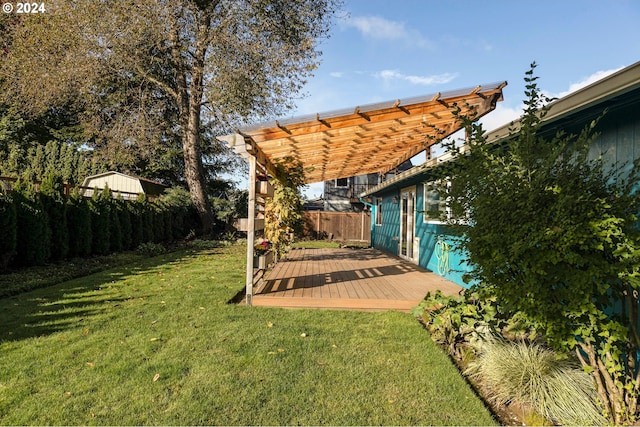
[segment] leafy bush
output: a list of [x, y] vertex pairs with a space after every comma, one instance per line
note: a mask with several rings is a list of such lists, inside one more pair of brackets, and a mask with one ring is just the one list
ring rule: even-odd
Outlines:
[[154, 256], [162, 254], [166, 252], [166, 248], [163, 245], [151, 242], [147, 242], [140, 245], [136, 250], [137, 254], [148, 256]]
[[488, 295], [480, 290], [472, 288], [460, 296], [444, 296], [441, 291], [437, 291], [433, 294], [429, 293], [419, 305], [412, 310], [412, 314], [419, 317], [431, 335], [432, 339], [447, 349], [450, 355], [465, 364], [474, 358], [483, 341], [490, 339], [494, 336], [504, 336], [514, 339], [533, 338], [536, 332], [520, 314], [507, 312], [498, 305], [496, 297]]
[[561, 132], [549, 137], [541, 125], [549, 100], [538, 90], [533, 64], [526, 77], [525, 113], [503, 146], [487, 141], [481, 126], [472, 122], [472, 118], [464, 118], [469, 139], [465, 153], [452, 145], [455, 160], [446, 164], [443, 176], [451, 176], [451, 186], [440, 190], [448, 200], [454, 217], [469, 219], [463, 223], [452, 221], [451, 227], [460, 237], [461, 247], [468, 255], [468, 262], [473, 268], [469, 276], [483, 286], [488, 286], [506, 308], [514, 312], [522, 312], [545, 336], [548, 343], [558, 352], [575, 352], [584, 367], [592, 372], [610, 421], [616, 424], [633, 423], [636, 419], [640, 394], [638, 315], [640, 280], [640, 229], [637, 222], [640, 209], [640, 165], [624, 170], [624, 165], [613, 165], [591, 152], [597, 119], [573, 136]]
[[598, 405], [598, 394], [591, 376], [583, 371], [575, 361], [560, 358], [553, 351], [538, 344], [530, 344], [524, 341], [514, 342], [507, 342], [499, 340], [492, 340], [485, 343], [478, 359], [472, 362], [466, 373], [479, 379], [493, 390], [493, 399], [500, 404], [513, 403], [530, 407], [547, 420], [558, 425], [605, 425], [607, 421]]

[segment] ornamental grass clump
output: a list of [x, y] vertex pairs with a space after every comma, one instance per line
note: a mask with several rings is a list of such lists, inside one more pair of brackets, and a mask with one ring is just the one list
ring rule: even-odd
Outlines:
[[495, 402], [499, 404], [515, 404], [530, 408], [547, 421], [559, 425], [603, 425], [608, 423], [598, 404], [598, 395], [592, 377], [579, 368], [577, 364], [567, 359], [560, 359], [554, 351], [540, 345], [523, 342], [507, 342], [499, 340], [494, 340], [486, 343], [478, 359], [471, 363], [467, 373], [476, 379], [486, 384], [492, 391]]

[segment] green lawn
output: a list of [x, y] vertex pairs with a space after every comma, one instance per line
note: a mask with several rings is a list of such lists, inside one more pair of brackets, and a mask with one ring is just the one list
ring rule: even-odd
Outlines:
[[136, 261], [136, 266], [121, 267], [5, 299], [0, 299], [1, 324], [0, 339], [0, 423], [7, 425], [177, 425], [219, 424], [234, 425], [481, 425], [496, 424], [481, 402], [477, 399], [444, 353], [434, 345], [417, 321], [407, 314], [267, 309], [226, 304], [243, 286], [245, 245], [184, 251]]

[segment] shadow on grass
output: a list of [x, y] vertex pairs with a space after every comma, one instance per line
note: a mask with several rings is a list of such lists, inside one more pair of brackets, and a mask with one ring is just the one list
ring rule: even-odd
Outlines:
[[122, 281], [131, 276], [150, 272], [159, 266], [169, 263], [178, 263], [192, 256], [193, 251], [179, 251], [137, 261], [136, 263], [118, 267], [67, 281], [51, 286], [0, 299], [0, 343], [44, 336], [67, 329], [80, 327], [87, 321], [110, 310], [116, 315], [118, 307], [130, 300], [149, 297], [139, 289], [130, 289], [130, 295], [126, 295], [126, 291], [117, 286], [118, 282]]

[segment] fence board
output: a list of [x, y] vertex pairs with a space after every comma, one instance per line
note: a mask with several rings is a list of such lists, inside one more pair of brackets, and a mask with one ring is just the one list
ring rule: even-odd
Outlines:
[[304, 228], [303, 233], [305, 237], [319, 239], [330, 239], [344, 241], [361, 241], [366, 242], [370, 241], [371, 225], [371, 216], [369, 212], [337, 212], [315, 211], [303, 211]]

